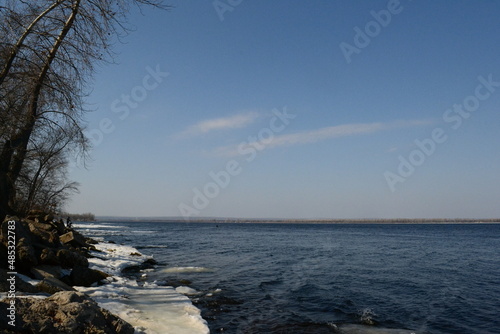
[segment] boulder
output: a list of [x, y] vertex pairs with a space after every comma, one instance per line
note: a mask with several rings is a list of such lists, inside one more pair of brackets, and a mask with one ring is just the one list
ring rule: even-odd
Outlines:
[[[19, 292], [38, 293], [39, 291], [36, 287], [24, 281], [20, 278], [16, 276], [15, 277], [15, 283], [16, 291]], [[8, 292], [10, 289], [10, 283], [6, 280], [12, 277], [12, 275], [7, 274], [7, 270], [1, 269], [0, 270], [0, 292]]]
[[88, 259], [84, 256], [76, 252], [66, 249], [62, 249], [58, 250], [56, 255], [60, 264], [62, 267], [71, 268], [78, 266], [88, 267]]
[[3, 243], [7, 246], [9, 226], [12, 226], [7, 222], [11, 221], [15, 221], [15, 230], [14, 228], [16, 240], [17, 241], [24, 238], [29, 244], [31, 241], [31, 236], [32, 236], [27, 222], [19, 220], [17, 217], [7, 217], [2, 223], [1, 228], [1, 232]]
[[52, 247], [56, 247], [60, 246], [59, 237], [57, 232], [52, 225], [48, 224], [43, 224], [32, 222], [31, 221], [28, 225], [33, 237], [34, 235], [33, 242], [38, 243], [45, 246]]
[[71, 282], [72, 280], [73, 285], [80, 286], [91, 287], [94, 283], [98, 283], [102, 280], [105, 279], [110, 276], [110, 275], [101, 271], [80, 266], [75, 266], [72, 270], [70, 276]]
[[53, 226], [57, 231], [59, 235], [64, 235], [62, 234], [66, 233], [66, 228], [63, 221], [62, 220], [56, 221], [55, 220], [48, 223]]
[[63, 275], [62, 269], [60, 266], [40, 265], [35, 267], [31, 268], [30, 272], [34, 277], [36, 279], [42, 280], [49, 277], [60, 279]]
[[154, 268], [158, 263], [157, 261], [152, 258], [149, 258], [141, 264], [139, 265], [134, 265], [126, 267], [122, 269], [122, 273], [125, 274], [137, 274], [142, 270]]
[[74, 247], [88, 247], [84, 236], [79, 233], [75, 231], [71, 231], [60, 236], [59, 239], [62, 244], [66, 245], [70, 245]]
[[47, 222], [45, 223], [50, 222], [54, 220], [54, 216], [50, 214], [48, 214], [44, 216], [44, 221]]
[[37, 258], [35, 254], [35, 251], [32, 245], [28, 243], [28, 242], [25, 238], [21, 238], [18, 242], [16, 249], [17, 260], [16, 261], [16, 266], [21, 270], [26, 270], [37, 264], [38, 264]]
[[54, 215], [45, 213], [46, 212], [40, 211], [31, 211], [26, 217], [27, 220], [33, 221], [39, 223], [48, 223], [54, 220]]
[[[59, 292], [45, 299], [23, 298], [16, 298], [15, 301], [17, 317], [15, 330], [4, 321], [0, 321], [0, 331], [7, 334], [14, 333], [35, 333], [58, 334], [69, 333], [102, 334], [134, 334], [134, 328], [126, 322], [112, 314], [108, 311], [99, 307], [97, 303], [84, 294], [79, 292], [71, 291]], [[7, 313], [8, 301], [4, 299], [0, 303], [0, 318], [7, 319]]]
[[38, 219], [36, 219], [33, 221], [28, 220], [28, 224], [30, 225], [30, 230], [33, 229], [37, 229], [47, 231], [49, 232], [55, 229], [55, 228], [52, 224], [43, 222], [39, 222]]
[[87, 244], [92, 245], [93, 245], [100, 243], [96, 240], [89, 237], [86, 237], [85, 239]]
[[36, 287], [39, 291], [44, 292], [51, 294], [53, 294], [62, 291], [75, 291], [72, 287], [63, 282], [56, 278], [52, 277], [46, 277], [40, 282], [36, 285]]
[[43, 248], [40, 257], [40, 263], [50, 265], [55, 265], [59, 264], [59, 261], [56, 255], [53, 250], [48, 248]]

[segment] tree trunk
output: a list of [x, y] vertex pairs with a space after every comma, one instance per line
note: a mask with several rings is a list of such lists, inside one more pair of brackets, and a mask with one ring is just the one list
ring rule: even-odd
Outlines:
[[4, 220], [6, 215], [13, 213], [9, 205], [9, 201], [12, 190], [10, 190], [14, 188], [11, 181], [9, 177], [9, 169], [12, 158], [13, 152], [12, 142], [8, 139], [4, 144], [4, 146], [0, 155], [0, 221]]
[[12, 212], [10, 202], [15, 198], [15, 183], [18, 178], [26, 156], [28, 144], [36, 122], [38, 110], [38, 104], [44, 81], [60, 46], [69, 31], [71, 30], [79, 8], [81, 0], [75, 0], [70, 14], [54, 43], [35, 83], [32, 93], [31, 101], [27, 112], [28, 116], [27, 122], [21, 131], [16, 134], [12, 139], [5, 142], [0, 158], [0, 217]]

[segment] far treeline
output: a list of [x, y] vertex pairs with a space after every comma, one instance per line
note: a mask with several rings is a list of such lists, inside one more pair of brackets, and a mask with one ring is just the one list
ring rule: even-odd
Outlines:
[[85, 135], [85, 115], [89, 110], [85, 104], [85, 98], [91, 90], [90, 84], [96, 65], [113, 61], [112, 45], [128, 33], [127, 16], [131, 7], [147, 5], [159, 8], [167, 8], [162, 5], [163, 0], [115, 0], [111, 1], [77, 0], [5, 0], [0, 2], [0, 222], [8, 215], [25, 215], [32, 211], [43, 211], [49, 213], [59, 213], [70, 195], [78, 191], [78, 183], [68, 180], [69, 165], [72, 160], [84, 166], [90, 147], [89, 141]]
[[63, 213], [65, 212], [61, 213], [60, 212], [60, 217], [65, 219], [70, 218], [71, 221], [87, 221], [85, 222], [91, 221], [95, 221], [95, 215], [91, 213], [74, 214], [68, 213]]
[[482, 223], [500, 223], [500, 218], [473, 219], [469, 218], [400, 218], [402, 219], [394, 218], [383, 219], [379, 218], [373, 219], [369, 218], [363, 219], [255, 219], [233, 218], [192, 218], [187, 220], [182, 218], [154, 218], [147, 221], [155, 221], [159, 222], [163, 221], [167, 222], [181, 222], [204, 223], [242, 223], [242, 224], [246, 223], [293, 224], [459, 224]]

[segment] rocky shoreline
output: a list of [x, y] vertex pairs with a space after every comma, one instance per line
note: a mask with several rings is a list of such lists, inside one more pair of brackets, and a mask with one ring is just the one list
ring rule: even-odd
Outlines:
[[[102, 308], [86, 294], [76, 291], [75, 286], [89, 287], [105, 283], [110, 274], [90, 268], [88, 258], [93, 257], [91, 251], [98, 252], [94, 245], [97, 241], [86, 237], [71, 228], [66, 227], [62, 221], [56, 221], [52, 215], [36, 214], [23, 219], [8, 217], [2, 222], [0, 236], [0, 292], [7, 293], [6, 298], [0, 299], [0, 329], [2, 333], [71, 333], [94, 334], [134, 334], [133, 326]], [[12, 273], [14, 272], [39, 281], [35, 286], [27, 282]], [[15, 260], [13, 255], [15, 250]]]

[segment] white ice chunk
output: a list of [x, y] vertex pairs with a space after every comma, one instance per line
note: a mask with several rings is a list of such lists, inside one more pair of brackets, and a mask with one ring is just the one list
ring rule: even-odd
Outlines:
[[184, 286], [180, 286], [176, 288], [175, 287], [176, 292], [177, 292], [184, 295], [195, 295], [200, 294], [200, 292], [192, 288]]
[[349, 324], [345, 324], [347, 325], [342, 325], [338, 326], [340, 330], [340, 333], [345, 334], [416, 334], [416, 332], [414, 331], [402, 329], [398, 329], [378, 328], [369, 326], [361, 325]]

